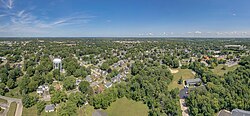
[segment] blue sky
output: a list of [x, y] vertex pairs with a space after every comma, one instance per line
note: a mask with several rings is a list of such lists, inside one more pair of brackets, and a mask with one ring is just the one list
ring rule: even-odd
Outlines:
[[4, 37], [7, 36], [52, 37], [64, 37], [95, 36], [133, 36], [142, 37], [146, 36], [173, 37], [246, 37], [250, 36], [250, 0], [0, 0], [0, 36]]

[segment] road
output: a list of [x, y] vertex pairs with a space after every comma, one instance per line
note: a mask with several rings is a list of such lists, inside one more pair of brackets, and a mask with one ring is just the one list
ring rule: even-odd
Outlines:
[[16, 113], [15, 111], [15, 116], [21, 116], [22, 114], [23, 107], [21, 99], [12, 98], [3, 96], [0, 96], [1, 99], [4, 99], [8, 101], [8, 108], [4, 111], [3, 115], [7, 115], [7, 113], [9, 109], [10, 105], [12, 102], [16, 102], [17, 104]]

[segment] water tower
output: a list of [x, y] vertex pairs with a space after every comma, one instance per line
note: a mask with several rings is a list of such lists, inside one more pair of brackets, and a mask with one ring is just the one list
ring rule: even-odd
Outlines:
[[55, 58], [53, 61], [53, 68], [56, 69], [60, 69], [58, 70], [62, 71], [62, 60], [58, 58]]

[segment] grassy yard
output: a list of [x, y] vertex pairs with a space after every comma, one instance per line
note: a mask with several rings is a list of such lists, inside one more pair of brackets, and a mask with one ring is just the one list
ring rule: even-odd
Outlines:
[[7, 100], [3, 99], [0, 98], [0, 103], [4, 103], [7, 104]]
[[37, 116], [37, 106], [35, 105], [29, 108], [27, 108], [23, 107], [23, 109], [22, 116]]
[[213, 69], [211, 69], [213, 73], [218, 75], [222, 76], [226, 73], [230, 71], [232, 71], [236, 69], [238, 66], [239, 68], [239, 65], [231, 66], [233, 67], [228, 67], [226, 66], [226, 70], [222, 70], [223, 66], [224, 66], [226, 65], [221, 64], [219, 65]]
[[12, 102], [10, 105], [9, 112], [8, 110], [7, 116], [15, 116], [15, 112], [17, 107], [17, 103], [16, 102]]
[[178, 84], [179, 79], [182, 77], [183, 80], [187, 79], [194, 78], [194, 73], [193, 75], [192, 70], [188, 69], [178, 69], [179, 71], [178, 72], [173, 74], [174, 77], [171, 83], [169, 84], [168, 89], [169, 90], [173, 90], [171, 89], [177, 88], [181, 89], [185, 86]]
[[22, 97], [22, 96], [19, 92], [19, 87], [17, 87], [13, 89], [9, 89], [11, 90], [5, 94], [5, 96], [14, 98], [18, 98], [21, 99]]
[[44, 111], [41, 113], [41, 116], [57, 116], [57, 112], [56, 111], [52, 112], [48, 112], [48, 113]]
[[107, 112], [108, 116], [147, 116], [149, 110], [147, 106], [141, 102], [137, 102], [132, 100], [130, 100], [126, 98], [123, 98], [119, 99], [115, 102], [111, 104], [111, 106], [107, 107], [109, 108], [104, 111]]
[[82, 108], [78, 109], [78, 116], [92, 116], [92, 114], [94, 111], [94, 107], [89, 105], [85, 105], [87, 106], [83, 106]]

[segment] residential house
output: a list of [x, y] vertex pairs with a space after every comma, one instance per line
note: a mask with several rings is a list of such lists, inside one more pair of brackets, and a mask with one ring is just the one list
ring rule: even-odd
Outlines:
[[108, 88], [112, 87], [112, 83], [110, 82], [109, 82], [105, 84], [105, 87]]
[[196, 85], [201, 83], [202, 82], [200, 78], [196, 78], [194, 79], [189, 79], [185, 80], [185, 84], [187, 88], [188, 87], [192, 85]]

